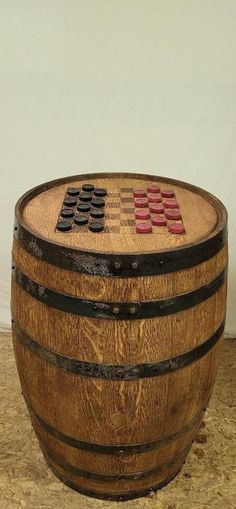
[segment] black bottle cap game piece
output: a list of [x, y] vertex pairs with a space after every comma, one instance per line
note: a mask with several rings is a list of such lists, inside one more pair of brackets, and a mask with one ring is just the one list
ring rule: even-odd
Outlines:
[[105, 201], [101, 198], [93, 198], [92, 203], [93, 206], [96, 207], [104, 207], [105, 205]]
[[63, 203], [65, 203], [63, 204], [70, 207], [70, 206], [72, 207], [76, 205], [77, 201], [74, 197], [70, 196], [69, 196], [65, 198]]
[[71, 230], [71, 223], [68, 221], [59, 221], [57, 224], [57, 230], [62, 231], [67, 231]]
[[80, 196], [80, 200], [84, 202], [87, 202], [92, 200], [92, 195], [89, 193], [83, 192], [85, 193], [81, 193]]
[[72, 196], [78, 196], [80, 193], [80, 189], [78, 188], [74, 188], [72, 187], [67, 189], [67, 194], [71, 195]]
[[104, 227], [102, 223], [98, 222], [91, 222], [89, 225], [89, 227], [90, 231], [95, 232], [99, 232], [103, 231]]
[[82, 187], [83, 191], [88, 192], [89, 192], [89, 193], [94, 191], [94, 186], [91, 184], [84, 184]]
[[83, 215], [79, 215], [74, 218], [74, 222], [78, 225], [83, 225], [88, 223], [88, 217]]
[[60, 214], [62, 216], [60, 217], [66, 218], [70, 218], [74, 216], [74, 213], [72, 209], [63, 209]]
[[92, 217], [97, 219], [105, 217], [104, 216], [104, 211], [101, 209], [92, 209], [91, 211], [91, 215]]
[[102, 197], [106, 196], [107, 192], [106, 189], [98, 188], [94, 190], [94, 195], [98, 197]]
[[90, 205], [86, 203], [79, 203], [79, 206], [78, 204], [77, 209], [78, 211], [83, 213], [91, 211], [90, 210]]

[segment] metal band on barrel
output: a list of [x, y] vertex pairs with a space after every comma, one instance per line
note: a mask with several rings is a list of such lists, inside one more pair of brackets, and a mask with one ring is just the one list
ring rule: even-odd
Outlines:
[[110, 254], [89, 252], [77, 250], [53, 243], [41, 238], [30, 232], [22, 225], [16, 221], [14, 235], [16, 239], [28, 253], [48, 263], [67, 270], [94, 275], [120, 277], [132, 277], [165, 274], [190, 268], [208, 260], [217, 254], [227, 242], [227, 228], [225, 227], [213, 236], [204, 240], [200, 243], [191, 245], [173, 250], [164, 251], [157, 253], [134, 254], [136, 255], [122, 254], [116, 255]]
[[189, 421], [181, 428], [172, 434], [163, 436], [157, 440], [145, 443], [131, 444], [108, 445], [88, 442], [66, 434], [58, 430], [45, 421], [43, 418], [36, 413], [27, 397], [23, 393], [33, 424], [36, 423], [48, 433], [59, 441], [77, 449], [85, 450], [103, 454], [109, 454], [121, 456], [126, 455], [143, 453], [147, 451], [158, 449], [176, 440], [194, 427], [201, 419], [206, 409], [206, 405]]
[[148, 488], [144, 488], [140, 490], [126, 492], [120, 493], [113, 493], [98, 491], [90, 489], [85, 488], [77, 483], [66, 478], [53, 466], [47, 458], [45, 458], [50, 468], [55, 475], [65, 484], [72, 489], [84, 495], [94, 498], [106, 500], [121, 501], [125, 501], [133, 499], [150, 495], [151, 496], [157, 491], [165, 486], [174, 479], [181, 469], [183, 462], [178, 467], [173, 473], [162, 481]]
[[45, 361], [65, 371], [83, 376], [115, 380], [132, 380], [163, 375], [182, 368], [198, 360], [208, 353], [212, 349], [222, 336], [224, 329], [224, 320], [217, 330], [206, 340], [191, 350], [177, 356], [151, 363], [135, 364], [122, 365], [95, 363], [74, 359], [58, 353], [52, 350], [47, 348], [36, 341], [22, 330], [15, 320], [13, 322], [13, 330], [16, 334], [17, 340], [31, 351], [35, 355]]
[[214, 279], [208, 283], [198, 288], [186, 293], [163, 299], [146, 301], [124, 302], [120, 302], [98, 301], [88, 300], [70, 295], [61, 293], [41, 285], [28, 277], [18, 268], [13, 266], [13, 276], [21, 287], [32, 296], [47, 305], [65, 312], [88, 317], [104, 319], [116, 319], [123, 320], [128, 319], [147, 318], [170, 315], [192, 307], [205, 301], [217, 292], [223, 284], [227, 275], [227, 267]]
[[184, 460], [188, 453], [191, 447], [192, 443], [188, 444], [185, 448], [173, 457], [171, 461], [164, 463], [159, 465], [154, 468], [148, 470], [136, 472], [115, 474], [109, 474], [86, 471], [70, 463], [62, 456], [56, 452], [51, 449], [46, 442], [45, 442], [39, 437], [40, 446], [46, 459], [55, 463], [60, 467], [66, 472], [85, 478], [98, 480], [102, 482], [117, 482], [126, 480], [128, 481], [132, 480], [137, 481], [141, 479], [144, 479], [153, 475], [159, 475], [168, 468], [175, 464], [179, 459], [179, 461]]

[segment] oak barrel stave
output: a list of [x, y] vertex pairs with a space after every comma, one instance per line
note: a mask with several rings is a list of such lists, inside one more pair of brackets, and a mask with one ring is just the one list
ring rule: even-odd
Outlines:
[[[213, 256], [198, 264], [173, 272], [133, 277], [107, 277], [100, 274], [87, 274], [83, 271], [74, 272], [49, 262], [26, 248], [19, 236], [13, 244], [12, 312], [13, 316], [13, 340], [18, 371], [24, 396], [30, 412], [32, 423], [44, 455], [56, 475], [73, 488], [91, 496], [122, 500], [142, 495], [150, 489], [158, 489], [179, 471], [186, 458], [212, 392], [222, 343], [225, 314], [226, 282], [222, 279], [209, 295], [205, 292], [225, 272], [227, 265], [227, 245], [221, 245]], [[135, 316], [130, 319], [117, 316], [103, 318], [96, 314], [92, 317], [62, 309], [57, 309], [55, 300], [40, 299], [41, 295], [32, 293], [32, 284], [42, 291], [53, 290], [55, 296], [62, 294], [76, 298], [111, 304], [111, 313], [116, 304], [156, 301], [152, 317]], [[163, 299], [172, 303], [184, 296], [182, 310], [174, 307], [165, 317], [155, 311]], [[221, 229], [225, 228], [224, 212], [221, 207], [216, 216], [221, 218]], [[188, 296], [197, 292], [199, 297], [190, 308]], [[89, 363], [89, 369], [81, 370], [82, 363]], [[103, 366], [97, 377], [95, 366]], [[31, 216], [24, 214], [24, 222]], [[80, 372], [76, 367], [80, 362]], [[214, 230], [221, 231], [218, 225]]]

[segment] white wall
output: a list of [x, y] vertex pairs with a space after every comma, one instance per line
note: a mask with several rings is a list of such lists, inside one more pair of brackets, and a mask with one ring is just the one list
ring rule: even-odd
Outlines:
[[9, 326], [9, 298], [10, 256], [14, 202], [23, 192], [41, 182], [81, 171], [124, 170], [148, 172], [187, 180], [216, 194], [226, 205], [229, 211], [231, 232], [230, 238], [231, 258], [227, 331], [231, 333], [236, 332], [236, 315], [234, 311], [236, 270], [236, 260], [233, 255], [236, 244], [235, 226], [236, 212], [235, 170], [236, 164], [236, 0], [5, 0], [0, 0], [0, 130], [1, 212], [0, 216], [1, 250], [1, 324]]

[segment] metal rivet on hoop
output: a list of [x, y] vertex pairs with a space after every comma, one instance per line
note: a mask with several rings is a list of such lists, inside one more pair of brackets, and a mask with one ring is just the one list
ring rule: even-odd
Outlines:
[[114, 264], [114, 268], [116, 269], [120, 269], [121, 267], [121, 263], [119, 261], [115, 261]]
[[118, 315], [120, 311], [120, 308], [118, 306], [114, 306], [113, 309], [113, 313], [116, 315]]
[[152, 498], [155, 497], [155, 492], [151, 489], [150, 489], [147, 494], [147, 498], [148, 497]]
[[133, 269], [137, 269], [138, 267], [138, 262], [132, 262], [132, 267]]

